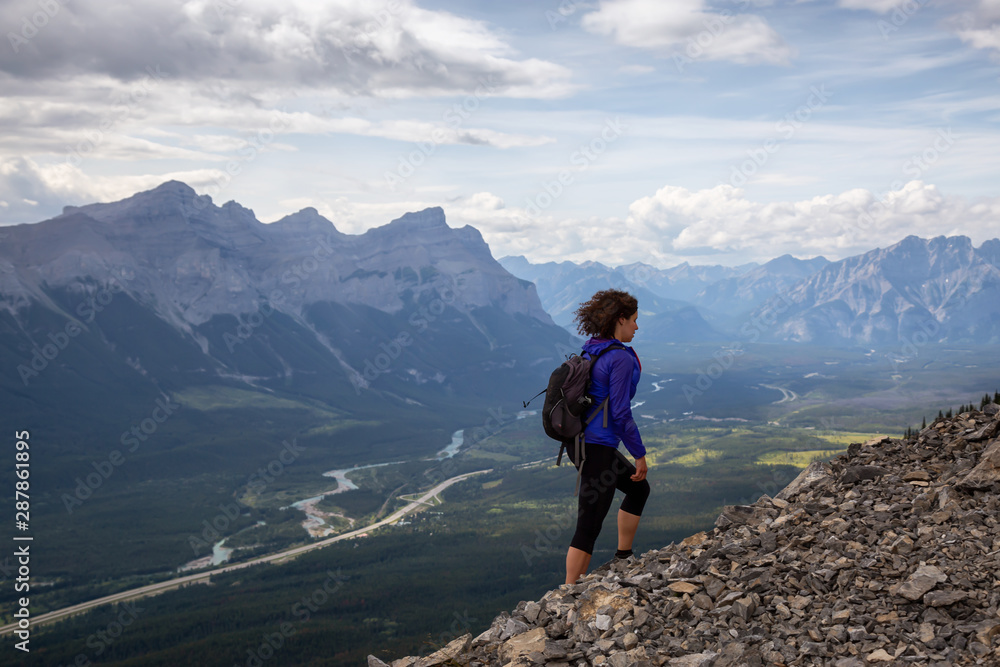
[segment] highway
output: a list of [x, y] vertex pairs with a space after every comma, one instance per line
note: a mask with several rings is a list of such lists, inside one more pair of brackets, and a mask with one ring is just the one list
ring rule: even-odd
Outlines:
[[[36, 616], [31, 617], [31, 627], [53, 622], [90, 609], [110, 603], [123, 602], [160, 593], [190, 584], [206, 583], [210, 577], [220, 574], [264, 563], [280, 563], [296, 557], [304, 553], [325, 547], [331, 544], [356, 537], [362, 534], [397, 521], [408, 514], [428, 506], [429, 501], [454, 484], [475, 475], [491, 472], [492, 468], [456, 476], [442, 482], [384, 519], [365, 527], [319, 541], [241, 563], [235, 564], [180, 577], [114, 594]], [[0, 627], [0, 636], [11, 633], [18, 627], [16, 622]]]

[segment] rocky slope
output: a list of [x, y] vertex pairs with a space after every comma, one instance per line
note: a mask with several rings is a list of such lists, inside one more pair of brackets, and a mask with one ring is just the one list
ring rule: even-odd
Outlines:
[[[713, 529], [635, 558], [600, 568], [572, 586], [560, 586], [536, 602], [521, 602], [511, 614], [502, 613], [482, 635], [461, 637], [430, 657], [394, 659], [391, 667], [574, 665], [707, 667], [832, 665], [838, 667], [874, 665], [1000, 665], [1000, 405], [988, 404], [980, 411], [940, 419], [907, 440], [885, 438], [851, 446], [833, 461], [813, 463], [773, 499], [764, 495], [751, 505], [726, 506]], [[371, 656], [370, 667], [387, 664]]]

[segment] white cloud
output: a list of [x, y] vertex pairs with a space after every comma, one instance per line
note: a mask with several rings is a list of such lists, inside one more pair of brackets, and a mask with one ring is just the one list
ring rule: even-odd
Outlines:
[[[393, 140], [408, 144], [423, 142], [438, 145], [476, 145], [503, 149], [544, 145], [555, 139], [541, 134], [508, 133], [474, 125], [474, 113], [494, 91], [486, 87], [458, 102], [461, 114], [439, 113], [437, 120], [407, 120], [404, 115], [380, 120], [301, 109], [306, 104], [294, 98], [276, 101], [276, 109], [238, 97], [222, 102], [217, 98], [219, 90], [206, 90], [193, 82], [163, 78], [142, 84], [122, 82], [103, 74], [81, 75], [63, 87], [58, 98], [53, 97], [49, 81], [19, 86], [16, 95], [0, 98], [0, 132], [5, 136], [0, 158], [12, 159], [30, 154], [40, 164], [54, 159], [90, 169], [96, 164], [123, 163], [153, 160], [183, 160], [194, 166], [226, 162], [250, 151], [249, 142], [257, 142], [253, 151], [296, 151], [302, 149], [289, 142], [302, 141], [302, 137], [344, 134]], [[11, 78], [0, 75], [0, 87]]]
[[[958, 11], [944, 22], [961, 39], [975, 48], [1000, 52], [1000, 0], [968, 0], [952, 5], [940, 2], [939, 6], [949, 9], [956, 8], [958, 4], [972, 5], [969, 9]], [[928, 0], [838, 0], [838, 6], [849, 9], [866, 10], [882, 14], [892, 13], [892, 17], [879, 22], [880, 29], [886, 38], [893, 34], [928, 4]]]
[[726, 185], [695, 191], [669, 185], [630, 204], [626, 219], [565, 219], [544, 213], [532, 215], [518, 207], [507, 207], [492, 193], [480, 193], [449, 203], [408, 203], [415, 208], [443, 204], [451, 227], [471, 224], [480, 230], [496, 257], [513, 254], [527, 255], [531, 261], [594, 260], [613, 265], [642, 261], [665, 268], [690, 259], [727, 264], [765, 261], [786, 253], [805, 258], [820, 255], [835, 260], [893, 244], [912, 233], [926, 238], [941, 235], [967, 235], [977, 242], [1000, 236], [1000, 197], [972, 201], [942, 194], [935, 186], [913, 180], [895, 191], [884, 193], [882, 202], [868, 190], [858, 189], [796, 201], [764, 203], [748, 200], [741, 190]]
[[975, 48], [991, 50], [1000, 53], [1000, 0], [979, 0], [971, 10], [959, 14], [953, 19], [952, 24], [960, 38]]
[[[42, 27], [0, 49], [0, 70], [20, 79], [62, 81], [84, 72], [102, 73], [125, 82], [141, 78], [148, 66], [157, 66], [174, 78], [196, 81], [223, 81], [254, 96], [264, 86], [288, 90], [300, 86], [332, 89], [346, 94], [391, 97], [472, 92], [486, 76], [495, 77], [498, 96], [545, 98], [565, 96], [575, 89], [569, 82], [570, 71], [559, 64], [532, 58], [524, 59], [486, 22], [421, 8], [410, 0], [393, 0], [382, 5], [361, 0], [330, 0], [320, 3], [309, 0], [161, 0], [110, 5], [102, 0], [76, 0], [55, 3], [59, 10]], [[7, 0], [0, 8], [0, 26], [20, 26], [22, 18], [40, 11], [36, 0]]]
[[793, 51], [767, 22], [758, 16], [750, 14], [736, 14], [728, 10], [721, 12], [709, 11], [704, 0], [676, 0], [672, 2], [657, 0], [601, 0], [599, 9], [583, 16], [582, 26], [592, 33], [610, 36], [619, 44], [647, 49], [661, 54], [694, 60], [726, 60], [743, 64], [758, 63], [785, 64], [793, 57]]
[[838, 0], [838, 6], [842, 8], [860, 10], [867, 10], [883, 14], [891, 11], [908, 3], [913, 4], [916, 0]]
[[341, 198], [331, 202], [303, 199], [285, 202], [297, 209], [312, 205], [347, 233], [359, 233], [409, 212], [442, 205], [451, 228], [469, 224], [481, 231], [495, 256], [524, 255], [536, 262], [572, 260], [578, 262], [593, 260], [612, 265], [640, 261], [665, 268], [693, 258], [702, 263], [740, 264], [750, 261], [763, 262], [786, 253], [804, 258], [819, 255], [835, 260], [893, 244], [912, 233], [926, 238], [941, 235], [967, 235], [977, 242], [1000, 236], [1000, 197], [972, 201], [940, 193], [935, 186], [915, 180], [884, 194], [881, 201], [872, 193], [860, 188], [798, 201], [758, 202], [747, 199], [742, 190], [726, 185], [696, 191], [669, 185], [630, 204], [626, 218], [570, 218], [508, 206], [494, 193], [482, 192], [454, 199], [418, 198], [392, 204], [353, 202]]
[[643, 65], [627, 65], [619, 68], [619, 72], [630, 75], [640, 75], [652, 73], [656, 71], [654, 67]]
[[0, 212], [0, 224], [32, 223], [60, 214], [64, 206], [115, 201], [129, 197], [138, 192], [151, 189], [169, 180], [179, 180], [201, 189], [217, 182], [224, 172], [214, 169], [205, 169], [155, 174], [141, 174], [122, 176], [94, 176], [68, 163], [40, 164], [27, 157], [7, 158], [0, 157], [0, 198], [11, 203]]
[[935, 186], [919, 181], [910, 181], [897, 190], [886, 192], [881, 200], [867, 190], [858, 189], [799, 201], [763, 203], [747, 200], [741, 190], [726, 185], [695, 192], [672, 186], [662, 188], [654, 195], [634, 202], [629, 209], [628, 226], [651, 240], [659, 235], [661, 243], [677, 254], [710, 253], [761, 260], [787, 253], [799, 256], [825, 255], [835, 259], [893, 243], [910, 234], [928, 237], [940, 235], [963, 234], [982, 240], [1000, 235], [1000, 198], [980, 201], [973, 205], [962, 198], [943, 195]]
[[1000, 52], [1000, 25], [994, 25], [987, 28], [977, 29], [961, 30], [957, 33], [961, 39], [976, 48], [983, 49], [990, 49]]

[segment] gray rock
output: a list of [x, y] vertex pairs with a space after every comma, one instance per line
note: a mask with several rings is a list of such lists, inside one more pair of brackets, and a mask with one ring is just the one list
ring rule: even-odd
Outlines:
[[500, 640], [503, 641], [528, 631], [529, 627], [526, 623], [512, 618], [507, 620], [503, 630], [499, 637]]
[[845, 485], [852, 485], [865, 480], [870, 480], [885, 476], [889, 473], [888, 469], [880, 466], [861, 465], [859, 466], [851, 466], [846, 469], [839, 480], [840, 484]]
[[838, 659], [834, 664], [834, 667], [864, 667], [864, 662], [860, 658], [854, 657], [846, 657]]
[[922, 565], [912, 574], [911, 574], [898, 590], [898, 594], [910, 600], [914, 601], [919, 599], [938, 584], [947, 580], [947, 575], [935, 566], [930, 566]]
[[825, 643], [819, 642], [803, 642], [800, 648], [800, 653], [804, 655], [813, 656], [823, 656], [827, 655], [827, 647]]
[[541, 606], [535, 602], [529, 602], [524, 609], [525, 620], [526, 619], [528, 623], [535, 623], [541, 610]]
[[667, 664], [671, 667], [714, 667], [718, 654], [714, 652], [701, 652], [670, 659]]
[[939, 607], [952, 605], [965, 599], [969, 595], [963, 591], [932, 591], [923, 596], [923, 600], [924, 604], [933, 607]]
[[790, 500], [797, 495], [808, 490], [827, 485], [832, 479], [825, 464], [817, 461], [809, 464], [799, 475], [780, 492], [774, 497], [780, 500]]
[[472, 642], [472, 638], [471, 634], [467, 634], [448, 643], [445, 647], [418, 661], [413, 663], [413, 667], [438, 667], [452, 663], [468, 652]]
[[[988, 488], [1000, 481], [1000, 440], [994, 441], [981, 456], [978, 464], [955, 484], [956, 487], [965, 490], [975, 490]], [[995, 424], [1000, 425], [1000, 420]]]
[[[534, 622], [532, 602], [520, 604], [514, 620], [502, 615], [474, 642], [468, 665], [497, 665], [502, 632], [526, 622], [545, 632], [545, 649], [523, 654], [517, 667], [541, 663], [575, 665], [604, 655], [606, 664], [753, 667], [779, 663], [790, 665], [928, 664], [938, 666], [988, 664], [1000, 633], [1000, 593], [994, 586], [1000, 530], [1000, 485], [985, 486], [972, 494], [957, 483], [966, 472], [979, 469], [992, 455], [990, 448], [967, 440], [994, 420], [988, 415], [973, 411], [956, 418], [939, 420], [908, 441], [881, 438], [856, 448], [852, 459], [845, 456], [800, 476], [786, 498], [762, 499], [753, 505], [725, 507], [718, 528], [588, 576], [579, 584], [547, 593]], [[833, 481], [846, 477], [855, 481], [842, 486]]]
[[629, 655], [623, 652], [618, 652], [611, 656], [608, 661], [611, 667], [631, 667], [633, 663]]

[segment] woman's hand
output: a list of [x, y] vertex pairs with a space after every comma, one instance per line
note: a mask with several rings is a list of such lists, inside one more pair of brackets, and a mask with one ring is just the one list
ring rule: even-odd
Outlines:
[[644, 480], [646, 477], [648, 470], [645, 457], [640, 458], [635, 460], [636, 473], [631, 476], [631, 480], [636, 482]]

